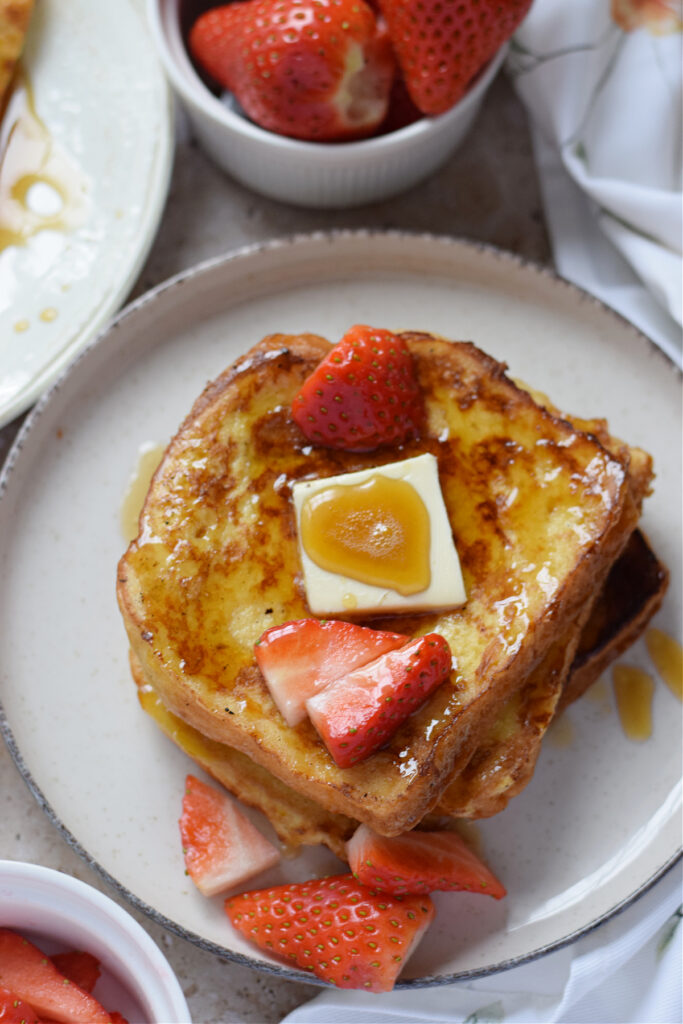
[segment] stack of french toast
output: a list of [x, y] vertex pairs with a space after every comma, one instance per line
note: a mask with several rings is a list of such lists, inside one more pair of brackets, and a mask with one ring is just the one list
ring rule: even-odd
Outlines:
[[[455, 819], [488, 817], [500, 811], [532, 778], [544, 734], [555, 716], [594, 682], [614, 658], [635, 641], [660, 604], [669, 579], [639, 527], [642, 505], [654, 480], [651, 456], [612, 436], [605, 420], [576, 419], [507, 374], [507, 368], [468, 342], [453, 342], [424, 333], [403, 331], [399, 336], [409, 351], [425, 411], [418, 436], [368, 451], [347, 451], [310, 442], [292, 415], [292, 400], [333, 347], [318, 335], [271, 335], [252, 348], [204, 390], [169, 445], [153, 479], [140, 517], [139, 534], [118, 564], [117, 594], [131, 648], [131, 667], [142, 705], [181, 748], [240, 800], [266, 814], [284, 845], [323, 844], [340, 856], [359, 822], [388, 837]], [[295, 484], [377, 467], [426, 453], [436, 458], [439, 482], [461, 567], [466, 599], [459, 606], [384, 613], [371, 609], [345, 616], [362, 625], [414, 637], [435, 633], [445, 638], [452, 654], [451, 676], [405, 719], [385, 744], [355, 765], [340, 768], [308, 717], [293, 726], [286, 723], [258, 667], [254, 647], [269, 627], [310, 618], [292, 490]]]

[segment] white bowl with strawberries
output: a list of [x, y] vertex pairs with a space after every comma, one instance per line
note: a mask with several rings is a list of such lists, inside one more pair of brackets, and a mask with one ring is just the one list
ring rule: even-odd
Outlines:
[[67, 874], [35, 864], [0, 860], [0, 1020], [9, 1022], [65, 1021], [86, 1024], [186, 1024], [191, 1019], [182, 989], [165, 957], [144, 929], [127, 912], [100, 891]]
[[242, 183], [265, 196], [312, 208], [343, 208], [381, 200], [405, 191], [438, 169], [464, 139], [503, 60], [508, 40], [530, 7], [531, 0], [469, 0], [457, 4], [426, 0], [242, 0], [225, 4], [175, 0], [148, 0], [148, 14], [154, 40], [170, 81], [186, 109], [200, 143], [219, 166]]

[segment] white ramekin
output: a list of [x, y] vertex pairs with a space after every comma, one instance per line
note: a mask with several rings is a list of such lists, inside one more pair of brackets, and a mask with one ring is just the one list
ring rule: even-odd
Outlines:
[[507, 49], [503, 46], [463, 99], [452, 109], [439, 117], [425, 118], [397, 131], [361, 141], [342, 143], [309, 143], [280, 136], [260, 128], [224, 105], [204, 84], [192, 65], [182, 36], [179, 16], [180, 0], [147, 0], [147, 12], [154, 42], [171, 84], [186, 110], [200, 144], [220, 168], [256, 192], [295, 205], [314, 208], [346, 208], [385, 199], [409, 189], [438, 169], [461, 143], [474, 120], [487, 89], [502, 64]]
[[189, 1024], [190, 1014], [182, 990], [168, 962], [152, 939], [133, 917], [100, 891], [64, 873], [34, 864], [3, 860], [0, 864], [0, 927], [16, 930], [49, 954], [68, 949], [88, 951], [101, 962], [102, 974], [94, 993], [109, 1011], [118, 1010], [133, 1024]]

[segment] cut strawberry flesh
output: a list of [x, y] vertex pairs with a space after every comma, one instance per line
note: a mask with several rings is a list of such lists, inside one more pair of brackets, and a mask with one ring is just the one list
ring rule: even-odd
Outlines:
[[183, 802], [183, 811], [179, 822], [186, 868], [192, 880], [203, 895], [210, 897], [234, 887], [279, 862], [281, 854], [258, 830], [228, 795], [203, 782], [192, 775], [187, 775]]
[[0, 986], [0, 1020], [1, 1024], [40, 1024], [40, 1021], [33, 1008], [13, 992], [5, 988]]
[[255, 646], [256, 660], [275, 703], [288, 724], [295, 727], [306, 715], [305, 702], [341, 676], [370, 662], [386, 652], [404, 646], [408, 640], [406, 636], [390, 632], [380, 631], [337, 620], [302, 619], [273, 627], [265, 632]]
[[389, 838], [378, 835], [362, 824], [345, 846], [351, 872], [363, 883], [395, 895], [426, 893], [434, 891], [465, 891], [484, 894], [500, 899], [506, 895], [506, 889], [457, 833], [413, 831], [400, 836]]
[[22, 936], [8, 929], [0, 929], [0, 984], [14, 993], [16, 997], [30, 1004], [39, 1016], [65, 1024], [110, 1024], [111, 1017], [96, 999], [63, 976], [44, 953]]
[[385, 654], [366, 665], [341, 677], [306, 702], [308, 714], [334, 760], [341, 767], [349, 767], [363, 760], [383, 745], [409, 715], [422, 705], [432, 691], [448, 677], [453, 663], [447, 641], [438, 634], [428, 634]]

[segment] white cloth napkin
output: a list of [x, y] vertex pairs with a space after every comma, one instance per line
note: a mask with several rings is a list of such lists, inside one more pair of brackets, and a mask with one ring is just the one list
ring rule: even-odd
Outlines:
[[[546, 214], [558, 271], [626, 316], [680, 363], [682, 346], [683, 262], [681, 24], [677, 0], [602, 0], [537, 0], [514, 40], [507, 68], [529, 113]], [[683, 1019], [682, 873], [680, 863], [653, 888], [615, 917], [574, 943], [531, 963], [477, 980], [426, 989], [402, 989], [376, 996], [354, 991], [326, 990], [285, 1018], [286, 1024], [385, 1024], [441, 1022], [471, 1024], [494, 1022], [597, 1024], [679, 1024]]]
[[513, 41], [507, 68], [529, 113], [546, 214], [558, 272], [602, 299], [655, 340], [670, 356], [680, 363], [683, 337], [683, 180], [681, 138], [683, 97], [682, 6], [679, 0], [537, 0]]

